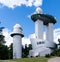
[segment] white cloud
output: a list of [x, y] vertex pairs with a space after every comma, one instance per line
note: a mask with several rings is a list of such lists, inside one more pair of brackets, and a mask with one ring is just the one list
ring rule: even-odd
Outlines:
[[36, 1], [32, 4], [37, 7], [42, 5], [42, 0], [34, 0]]
[[13, 8], [12, 9], [18, 6], [25, 5], [25, 6], [29, 6], [29, 7], [33, 6], [37, 7], [42, 5], [42, 0], [0, 0], [0, 4], [1, 4], [9, 8]]
[[[3, 31], [3, 35], [5, 36], [6, 45], [8, 45], [8, 46], [13, 42], [13, 38], [10, 36], [11, 32], [9, 29], [5, 28]], [[22, 40], [22, 45], [28, 44], [32, 43], [30, 41], [30, 38], [35, 38], [35, 34], [30, 34], [29, 37], [23, 37]], [[58, 29], [54, 29], [54, 42], [58, 43], [58, 38], [60, 38], [60, 28], [56, 28]], [[46, 32], [44, 32], [44, 37], [43, 37], [45, 41], [46, 38], [46, 34], [45, 36]]]
[[26, 6], [30, 6], [30, 8], [33, 4], [34, 0], [29, 0], [27, 1], [26, 2]]
[[5, 37], [6, 45], [8, 45], [9, 46], [13, 41], [12, 37], [10, 35], [11, 31], [8, 29], [7, 28], [3, 29], [3, 32], [2, 32]]
[[22, 45], [28, 44], [26, 45], [31, 44], [30, 39], [26, 37], [22, 38]]
[[35, 34], [31, 34], [30, 33], [29, 38], [35, 38]]

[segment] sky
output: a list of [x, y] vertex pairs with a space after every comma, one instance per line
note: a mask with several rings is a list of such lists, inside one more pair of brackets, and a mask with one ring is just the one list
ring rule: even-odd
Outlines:
[[[43, 11], [43, 13], [52, 15], [56, 18], [57, 22], [54, 26], [54, 41], [57, 42], [58, 40], [59, 37], [60, 39], [60, 6], [59, 8], [60, 4], [60, 0], [0, 0], [0, 23], [1, 21], [0, 26], [1, 28], [2, 26], [6, 28], [3, 30], [3, 35], [5, 36], [5, 40], [6, 40], [8, 46], [12, 41], [13, 41], [11, 37], [10, 36], [10, 35], [13, 30], [13, 26], [16, 24], [20, 24], [22, 27], [24, 35], [24, 39], [23, 37], [22, 42], [23, 45], [27, 43], [28, 45], [30, 42], [30, 37], [35, 37], [34, 31], [35, 33], [35, 27], [34, 23], [31, 19], [30, 17], [35, 11], [37, 7], [40, 7]], [[45, 35], [45, 29], [44, 32], [44, 40], [46, 36]]]

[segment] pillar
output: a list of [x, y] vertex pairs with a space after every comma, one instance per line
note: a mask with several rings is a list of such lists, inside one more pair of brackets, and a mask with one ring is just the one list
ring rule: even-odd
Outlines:
[[39, 20], [38, 20], [36, 21], [35, 22], [35, 32], [36, 38], [43, 39], [43, 21]]
[[53, 41], [53, 23], [49, 23], [46, 28], [47, 28], [46, 31], [46, 42], [47, 40], [46, 46], [49, 47], [53, 47], [54, 49], [54, 45], [55, 45]]

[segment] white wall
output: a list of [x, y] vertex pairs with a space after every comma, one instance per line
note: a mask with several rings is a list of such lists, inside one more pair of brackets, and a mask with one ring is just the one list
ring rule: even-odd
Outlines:
[[39, 20], [38, 19], [35, 23], [35, 32], [36, 38], [43, 39], [43, 21]]
[[49, 23], [47, 27], [46, 25], [46, 46], [49, 47], [54, 47], [55, 43], [54, 45], [53, 38], [54, 38], [53, 35], [53, 23]]
[[32, 49], [35, 49], [41, 47], [39, 46], [44, 46], [45, 44], [44, 45], [45, 41], [44, 40], [36, 38], [31, 38], [30, 40], [32, 45]]
[[21, 58], [22, 56], [22, 43], [21, 36], [17, 35], [13, 36], [13, 58]]

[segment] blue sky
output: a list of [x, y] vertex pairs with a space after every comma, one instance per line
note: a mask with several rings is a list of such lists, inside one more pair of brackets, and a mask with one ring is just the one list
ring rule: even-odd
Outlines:
[[[59, 6], [60, 6], [60, 0], [43, 0], [43, 2], [40, 2], [40, 4], [38, 2], [37, 3], [36, 2], [37, 0], [24, 0], [24, 1], [33, 1], [33, 2], [30, 2], [30, 5], [28, 5], [29, 3], [27, 4], [24, 2], [19, 5], [18, 5], [19, 3], [17, 1], [19, 1], [19, 0], [15, 0], [16, 2], [14, 2], [14, 0], [10, 0], [12, 2], [12, 4], [11, 3], [8, 3], [8, 0], [6, 0], [4, 1], [4, 0], [0, 0], [0, 22], [1, 22], [0, 26], [4, 26], [5, 28], [8, 28], [12, 32], [13, 31], [13, 27], [17, 23], [19, 23], [22, 26], [23, 29], [23, 32], [25, 36], [28, 37], [29, 35], [34, 33], [34, 22], [28, 16], [31, 15], [32, 13], [34, 13], [35, 10], [36, 10], [37, 7], [39, 6], [40, 7], [42, 8], [43, 11], [43, 13], [47, 13], [47, 14], [53, 15], [54, 17], [56, 17], [57, 23], [54, 25], [54, 29], [60, 28], [60, 7]], [[16, 3], [15, 5], [13, 4]], [[23, 0], [21, 0], [22, 2]], [[40, 1], [42, 1], [42, 0], [40, 0]], [[4, 2], [6, 2], [4, 3]], [[39, 1], [39, 0], [38, 1]], [[17, 3], [16, 2], [17, 2]], [[35, 2], [35, 3], [34, 2]], [[36, 3], [36, 4], [35, 3]], [[36, 6], [37, 5], [37, 6]]]

